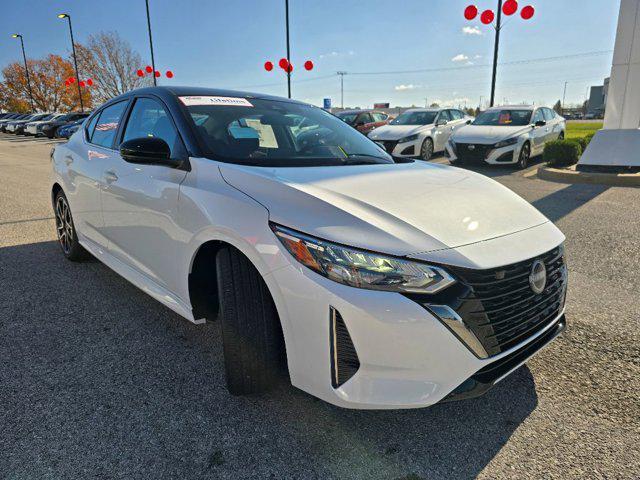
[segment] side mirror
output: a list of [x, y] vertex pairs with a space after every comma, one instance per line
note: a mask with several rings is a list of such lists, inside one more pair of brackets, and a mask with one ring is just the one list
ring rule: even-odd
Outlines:
[[538, 120], [540, 121], [535, 122], [535, 126], [537, 127], [541, 127], [546, 126], [547, 122], [543, 120]]
[[436, 126], [442, 126], [447, 125], [448, 122], [446, 120], [442, 119], [443, 120], [438, 120], [436, 124]]
[[155, 137], [142, 137], [123, 142], [120, 146], [120, 154], [125, 161], [132, 163], [154, 165], [160, 165], [170, 167], [178, 167], [182, 162], [178, 160], [171, 159], [171, 153], [169, 145], [163, 140]]
[[466, 125], [468, 125], [472, 124], [472, 119], [471, 121], [470, 119], [466, 121]]

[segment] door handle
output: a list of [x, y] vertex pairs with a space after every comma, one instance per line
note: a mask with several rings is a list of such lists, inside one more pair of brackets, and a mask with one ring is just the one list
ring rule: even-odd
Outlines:
[[115, 182], [119, 179], [117, 175], [114, 171], [110, 170], [109, 170], [104, 172], [104, 175], [106, 182], [110, 184]]

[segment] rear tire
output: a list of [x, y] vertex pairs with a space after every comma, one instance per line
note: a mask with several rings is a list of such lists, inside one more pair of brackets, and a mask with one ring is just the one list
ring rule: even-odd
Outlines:
[[264, 392], [272, 388], [277, 384], [282, 367], [284, 352], [283, 338], [279, 319], [273, 300], [261, 275], [246, 257], [236, 249], [231, 247], [222, 249], [217, 253], [216, 261], [225, 365], [227, 388], [232, 395], [241, 395]]
[[70, 208], [67, 199], [61, 189], [56, 195], [54, 201], [54, 210], [58, 240], [60, 246], [64, 255], [68, 260], [76, 262], [85, 260], [91, 256], [81, 245], [78, 240]]

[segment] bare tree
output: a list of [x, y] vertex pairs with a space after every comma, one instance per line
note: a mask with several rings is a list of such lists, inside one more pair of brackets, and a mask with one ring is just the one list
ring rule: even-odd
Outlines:
[[88, 78], [92, 78], [94, 83], [91, 89], [94, 99], [99, 103], [103, 102], [133, 89], [151, 85], [153, 80], [148, 77], [138, 77], [135, 72], [143, 66], [141, 56], [133, 50], [127, 41], [123, 39], [115, 32], [101, 32], [89, 37], [86, 45], [76, 45], [80, 74]]

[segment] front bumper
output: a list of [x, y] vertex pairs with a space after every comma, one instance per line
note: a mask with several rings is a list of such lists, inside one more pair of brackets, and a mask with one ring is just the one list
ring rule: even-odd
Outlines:
[[[304, 267], [292, 264], [269, 273], [265, 279], [271, 288], [285, 331], [290, 376], [293, 385], [339, 407], [363, 409], [393, 409], [426, 407], [444, 400], [460, 399], [481, 394], [514, 370], [554, 338], [550, 333], [563, 324], [564, 312], [560, 311], [545, 327], [508, 350], [484, 359], [477, 357], [433, 314], [417, 302], [400, 294], [352, 288], [329, 280]], [[357, 355], [358, 365], [353, 375], [341, 384], [336, 384], [335, 329], [331, 319], [334, 311], [339, 313]]]
[[420, 152], [423, 140], [422, 137], [414, 141], [400, 143], [396, 140], [374, 140], [377, 144], [383, 148], [392, 156], [404, 158], [414, 158], [420, 156]]
[[521, 147], [520, 143], [500, 148], [493, 148], [493, 145], [475, 144], [455, 144], [455, 147], [451, 142], [447, 142], [445, 149], [445, 155], [452, 163], [456, 162], [470, 164], [489, 164], [493, 165], [508, 164], [514, 164], [518, 162], [519, 155]]

